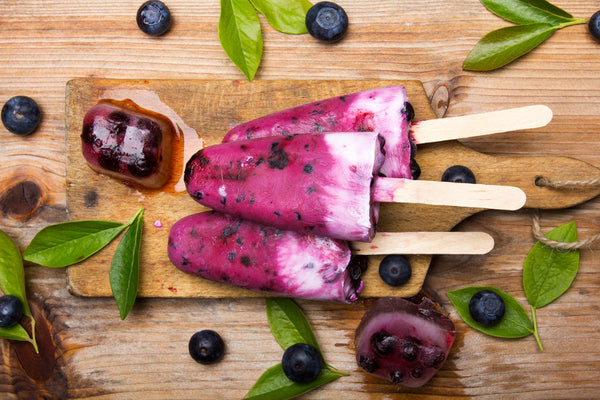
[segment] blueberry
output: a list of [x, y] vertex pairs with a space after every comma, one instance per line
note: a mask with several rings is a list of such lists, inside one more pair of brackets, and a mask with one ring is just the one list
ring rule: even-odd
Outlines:
[[192, 358], [199, 363], [204, 364], [210, 364], [220, 360], [223, 357], [225, 349], [225, 345], [221, 337], [217, 332], [208, 329], [199, 331], [193, 334], [189, 341], [189, 352]]
[[416, 180], [420, 177], [421, 173], [421, 169], [419, 165], [415, 159], [414, 158], [410, 160], [410, 165], [409, 163], [411, 175], [414, 180]]
[[503, 318], [505, 311], [505, 305], [501, 296], [494, 292], [489, 290], [482, 290], [473, 295], [469, 303], [469, 311], [472, 318], [477, 322], [485, 326], [491, 326], [496, 324]]
[[4, 105], [1, 112], [1, 119], [6, 129], [15, 134], [23, 136], [28, 135], [35, 131], [41, 119], [41, 112], [37, 103], [32, 99], [26, 96], [15, 96], [8, 100]]
[[387, 255], [381, 262], [379, 266], [379, 275], [384, 282], [391, 286], [400, 286], [408, 282], [412, 274], [411, 264], [407, 258], [401, 255]]
[[313, 347], [304, 343], [296, 343], [285, 350], [282, 359], [282, 367], [285, 374], [291, 381], [299, 383], [307, 383], [315, 380], [318, 376], [320, 374], [323, 362], [319, 352]]
[[448, 168], [443, 174], [441, 180], [446, 182], [463, 183], [476, 183], [475, 177], [472, 171], [468, 168], [464, 166], [460, 165], [455, 165]]
[[138, 10], [136, 20], [139, 28], [146, 34], [154, 36], [159, 36], [167, 32], [171, 25], [171, 14], [169, 9], [162, 1], [145, 1]]
[[589, 30], [591, 35], [597, 40], [600, 41], [600, 11], [597, 11], [597, 12], [593, 14], [588, 23]]
[[323, 1], [315, 4], [308, 10], [305, 21], [308, 32], [316, 39], [329, 42], [339, 41], [345, 34], [348, 27], [348, 18], [346, 13], [343, 8], [336, 4], [328, 1]]
[[11, 295], [3, 295], [0, 299], [0, 327], [9, 327], [16, 324], [23, 316], [23, 305], [19, 298], [15, 296]]

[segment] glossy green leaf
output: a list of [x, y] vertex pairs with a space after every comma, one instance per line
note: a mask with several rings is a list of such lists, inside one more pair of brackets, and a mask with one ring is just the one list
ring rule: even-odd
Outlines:
[[[569, 288], [576, 276], [579, 268], [579, 250], [562, 250], [553, 248], [538, 242], [533, 247], [526, 258], [523, 271], [523, 286], [528, 300], [532, 307], [540, 308], [550, 303], [558, 298]], [[574, 221], [554, 229], [545, 235], [549, 239], [561, 242], [575, 242], [577, 238], [577, 229]]]
[[554, 25], [559, 25], [568, 22], [573, 19], [572, 15], [560, 8], [544, 0], [480, 0], [486, 7], [495, 14], [509, 21], [519, 24], [544, 23]]
[[307, 0], [250, 0], [259, 12], [264, 15], [270, 25], [275, 29], [281, 32], [291, 34], [303, 34], [308, 32], [306, 26], [305, 20], [307, 11], [312, 7], [312, 3]]
[[94, 221], [90, 220], [61, 223], [49, 226], [41, 230], [34, 238], [23, 254], [25, 260], [49, 267], [57, 268], [72, 265], [82, 261], [99, 251], [109, 243], [126, 228], [127, 224], [105, 221]]
[[123, 236], [113, 256], [109, 276], [110, 283], [112, 292], [117, 304], [120, 313], [121, 319], [125, 319], [133, 306], [137, 295], [139, 279], [139, 256], [143, 226], [143, 207], [135, 215], [129, 228]]
[[284, 298], [266, 298], [267, 317], [272, 332], [276, 340], [284, 350], [290, 346], [297, 343], [305, 343], [311, 345], [320, 352], [319, 346], [309, 323], [300, 307], [291, 299]]
[[[0, 337], [7, 339], [13, 340], [24, 341], [32, 341], [27, 331], [20, 324], [16, 324], [10, 327], [0, 327]], [[36, 350], [37, 352], [37, 346], [35, 346]]]
[[[488, 335], [505, 338], [519, 338], [534, 333], [534, 328], [531, 320], [523, 307], [513, 297], [499, 289], [491, 287], [468, 287], [448, 292], [447, 294], [460, 316], [466, 324]], [[472, 296], [479, 291], [485, 289], [493, 291], [500, 295], [504, 301], [505, 305], [505, 314], [498, 324], [488, 327], [480, 324], [471, 317], [469, 310], [469, 303]]]
[[225, 52], [230, 59], [245, 75], [249, 81], [252, 81], [258, 68], [262, 57], [263, 47], [263, 43], [260, 22], [256, 11], [249, 0], [221, 0], [221, 7], [218, 31], [220, 43]]
[[463, 69], [477, 71], [487, 71], [499, 68], [511, 62], [532, 50], [555, 32], [558, 28], [549, 24], [539, 23], [526, 25], [518, 25], [502, 28], [491, 32], [484, 36], [475, 46], [468, 55], [463, 64]]
[[12, 238], [2, 231], [0, 231], [0, 288], [3, 294], [9, 294], [18, 297], [22, 302], [24, 309], [24, 314], [28, 316], [32, 315], [27, 299], [26, 294], [25, 280], [22, 257], [18, 248]]
[[35, 322], [26, 295], [25, 276], [23, 266], [23, 260], [20, 252], [14, 241], [4, 232], [0, 230], [0, 289], [3, 294], [8, 294], [16, 296], [22, 302], [24, 315], [30, 319], [32, 334], [31, 338], [27, 332], [20, 323], [10, 327], [0, 328], [0, 337], [16, 340], [31, 342], [37, 353], [38, 347], [35, 336]]
[[323, 368], [316, 380], [305, 384], [296, 383], [288, 379], [283, 371], [281, 364], [277, 364], [266, 371], [258, 380], [244, 398], [246, 400], [282, 400], [291, 399], [348, 374], [327, 368]]

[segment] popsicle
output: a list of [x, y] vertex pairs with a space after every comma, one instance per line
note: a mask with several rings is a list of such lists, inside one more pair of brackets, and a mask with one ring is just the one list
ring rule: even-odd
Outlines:
[[[168, 246], [168, 256], [172, 263], [182, 271], [211, 280], [261, 292], [298, 298], [344, 302], [349, 303], [356, 300], [364, 285], [360, 277], [366, 266], [366, 254], [377, 254], [384, 250], [403, 253], [426, 252], [461, 254], [485, 254], [493, 248], [493, 239], [483, 232], [436, 232], [443, 235], [458, 236], [457, 241], [450, 240], [443, 243], [428, 242], [429, 232], [409, 232], [381, 234], [383, 239], [381, 246], [376, 235], [372, 249], [352, 250], [348, 242], [309, 234], [286, 231], [252, 222], [214, 211], [207, 211], [184, 217], [173, 225], [169, 233]], [[388, 241], [398, 234], [392, 246]]]
[[414, 157], [417, 144], [435, 142], [545, 126], [552, 118], [552, 111], [546, 106], [536, 105], [470, 115], [422, 121], [413, 121], [414, 110], [407, 95], [406, 87], [401, 86], [389, 86], [316, 101], [279, 111], [236, 126], [225, 135], [223, 142], [228, 142], [253, 138], [304, 133], [343, 132], [355, 132], [368, 131], [380, 133], [385, 139], [386, 158], [380, 170], [381, 174], [388, 177], [403, 178], [413, 178], [413, 174], [419, 170]]
[[[367, 242], [373, 239], [378, 215], [378, 200], [410, 202], [414, 200], [401, 195], [403, 191], [410, 191], [412, 185], [423, 182], [401, 179], [377, 177], [383, 158], [381, 136], [371, 132], [307, 134], [252, 139], [209, 146], [197, 152], [187, 163], [184, 178], [188, 192], [198, 202], [215, 210], [282, 229], [304, 232], [346, 240]], [[415, 202], [499, 209], [517, 209], [523, 206], [525, 199], [524, 191], [514, 187], [436, 182], [428, 182], [429, 186], [414, 192]]]

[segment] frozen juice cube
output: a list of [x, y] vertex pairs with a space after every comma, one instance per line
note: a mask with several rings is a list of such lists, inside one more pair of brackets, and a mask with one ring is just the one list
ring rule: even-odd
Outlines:
[[252, 138], [305, 133], [330, 132], [377, 132], [385, 138], [386, 158], [380, 172], [387, 177], [411, 179], [411, 144], [409, 138], [410, 125], [414, 117], [414, 110], [407, 96], [406, 88], [402, 86], [389, 86], [316, 101], [273, 113], [239, 125], [227, 133], [222, 142], [228, 142]]
[[84, 117], [81, 137], [82, 141], [82, 152], [88, 164], [93, 170], [120, 180], [140, 185], [147, 188], [156, 189], [161, 187], [169, 180], [171, 169], [171, 162], [173, 127], [169, 119], [162, 115], [141, 108], [131, 101], [103, 100], [88, 110]]
[[171, 228], [168, 243], [168, 254], [172, 263], [184, 272], [222, 283], [271, 294], [298, 298], [344, 302], [349, 303], [356, 300], [363, 287], [360, 275], [366, 264], [365, 257], [352, 256], [347, 242], [313, 235], [280, 230], [213, 211], [208, 211], [184, 217]]
[[292, 135], [262, 138], [226, 143], [207, 147], [197, 152], [187, 163], [184, 178], [189, 194], [200, 203], [215, 210], [278, 228], [346, 240], [369, 241], [373, 238], [378, 211], [372, 200], [371, 187], [384, 158], [380, 138], [375, 132]]
[[373, 307], [366, 312], [356, 330], [355, 337], [356, 359], [359, 366], [366, 372], [394, 383], [409, 387], [420, 387], [427, 383], [443, 365], [447, 358], [455, 338], [455, 327], [453, 322], [445, 315], [435, 310], [435, 302], [424, 296], [418, 304], [403, 298], [389, 297], [377, 300]]

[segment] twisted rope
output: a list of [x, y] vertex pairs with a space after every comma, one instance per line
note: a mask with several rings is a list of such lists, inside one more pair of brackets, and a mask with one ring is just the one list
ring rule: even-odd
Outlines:
[[563, 250], [573, 250], [582, 248], [588, 246], [597, 241], [600, 240], [600, 233], [594, 235], [586, 239], [578, 241], [572, 242], [560, 242], [549, 239], [545, 237], [541, 230], [540, 224], [540, 220], [539, 211], [536, 210], [532, 222], [532, 232], [535, 239], [547, 246]]
[[585, 180], [567, 180], [561, 181], [559, 180], [553, 181], [543, 176], [536, 179], [536, 185], [538, 186], [552, 188], [556, 189], [571, 188], [583, 187], [590, 186], [596, 186], [600, 185], [600, 178], [597, 178]]
[[[549, 239], [541, 232], [539, 211], [536, 209], [532, 222], [532, 232], [535, 239], [547, 246], [564, 250], [570, 250], [579, 249], [590, 245], [596, 241], [600, 240], [600, 233], [594, 235], [586, 239], [574, 242], [560, 242]], [[566, 180], [562, 181], [558, 180], [553, 181], [545, 177], [542, 176], [536, 179], [536, 185], [538, 186], [556, 189], [592, 187], [600, 185], [600, 178], [597, 178], [585, 180]]]

